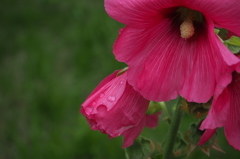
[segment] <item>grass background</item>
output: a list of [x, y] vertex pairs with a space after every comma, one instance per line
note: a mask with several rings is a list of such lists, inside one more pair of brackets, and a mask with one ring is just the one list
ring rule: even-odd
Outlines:
[[[109, 140], [107, 136], [102, 134], [98, 131], [92, 131], [88, 125], [85, 119], [79, 112], [79, 105], [81, 105], [89, 94], [103, 78], [110, 74], [115, 70], [125, 67], [125, 64], [117, 62], [112, 53], [112, 45], [117, 37], [118, 31], [123, 25], [115, 21], [108, 16], [104, 10], [103, 1], [95, 0], [82, 1], [80, 0], [25, 0], [17, 1], [1, 0], [0, 5], [0, 106], [0, 159], [51, 159], [55, 158], [60, 159], [124, 159], [124, 149], [121, 149], [122, 141], [121, 137]], [[226, 151], [226, 155], [211, 149], [211, 158], [219, 158], [223, 159], [228, 158], [235, 159], [239, 158], [240, 153], [229, 146], [223, 134], [223, 131], [220, 129], [219, 145]], [[165, 122], [161, 122], [157, 128], [153, 130], [147, 129], [143, 130], [143, 135], [156, 141], [161, 142], [165, 136], [168, 126]], [[190, 123], [195, 120], [190, 116], [185, 115], [181, 128], [183, 132], [187, 129]], [[195, 159], [208, 158], [197, 149], [190, 158]]]

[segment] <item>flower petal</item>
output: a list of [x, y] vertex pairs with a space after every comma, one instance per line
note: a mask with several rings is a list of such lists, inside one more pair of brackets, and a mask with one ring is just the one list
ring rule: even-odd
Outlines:
[[[172, 8], [171, 7], [177, 6], [176, 2], [175, 4], [168, 0], [162, 0], [158, 1], [154, 0], [105, 0], [105, 8], [107, 13], [114, 19], [122, 23], [133, 27], [140, 28], [145, 28], [153, 25], [159, 22], [163, 19], [167, 13], [171, 12]], [[166, 9], [166, 8], [170, 8], [171, 9]]]
[[196, 10], [200, 12], [205, 16], [211, 19], [217, 24], [223, 28], [224, 28], [233, 32], [239, 36], [240, 36], [240, 28], [239, 30], [240, 22], [240, 9], [239, 11], [240, 5], [240, 1], [238, 0], [220, 0], [222, 1], [216, 0], [195, 0], [193, 1], [185, 0], [185, 6], [194, 10]]
[[216, 81], [219, 77], [221, 73], [225, 71], [229, 65], [233, 65], [239, 61], [220, 41], [213, 31], [214, 25], [211, 20], [207, 19], [204, 25], [196, 25], [196, 34], [188, 40], [181, 38], [179, 29], [180, 23], [179, 21], [175, 19], [167, 18], [157, 25], [148, 29], [138, 29], [129, 27], [125, 27], [121, 32], [114, 46], [114, 54], [119, 61], [125, 62], [129, 65], [128, 76], [129, 83], [147, 99], [155, 101], [167, 101], [176, 98], [179, 93], [183, 97], [189, 101], [201, 103], [207, 102], [213, 94], [215, 87]]
[[158, 116], [162, 113], [161, 112], [157, 112], [157, 113], [150, 115], [146, 114], [146, 127], [153, 128], [155, 128], [158, 124], [158, 118], [159, 120]]
[[192, 1], [186, 0], [105, 0], [105, 8], [108, 14], [114, 19], [120, 22], [132, 27], [140, 28], [146, 27], [161, 21], [169, 12], [173, 7], [179, 7], [179, 6], [188, 8], [199, 11], [205, 16], [213, 20], [217, 25], [229, 30], [235, 33], [240, 37], [240, 28], [239, 30], [240, 22], [240, 4], [239, 0], [221, 0], [221, 2], [218, 0], [196, 0]]
[[[127, 73], [125, 73], [120, 76], [116, 78], [116, 72], [117, 74], [116, 70], [112, 75], [109, 76], [101, 82], [99, 86], [93, 91], [87, 99], [82, 105], [87, 111], [85, 112], [88, 114], [98, 114], [97, 106], [103, 105], [107, 106], [107, 110], [110, 110], [118, 101], [121, 97], [125, 89], [126, 85], [126, 79]], [[115, 76], [115, 78], [113, 79], [112, 78]], [[108, 80], [112, 79], [111, 81]]]
[[[236, 68], [236, 71], [240, 73], [240, 61]], [[239, 57], [240, 59], [240, 56], [238, 56]]]
[[230, 99], [230, 107], [229, 112], [228, 119], [224, 127], [225, 133], [225, 134], [230, 145], [234, 147], [236, 149], [240, 151], [240, 135], [239, 137], [240, 129], [240, 116], [239, 118], [240, 110], [240, 74], [236, 72], [234, 72], [233, 75], [233, 79], [232, 83], [228, 86], [228, 88]]
[[225, 122], [228, 120], [227, 118], [229, 114], [230, 109], [230, 97], [228, 87], [227, 89], [228, 85], [232, 82], [232, 72], [233, 72], [240, 66], [240, 62], [237, 66], [237, 64], [230, 67], [225, 71], [227, 72], [222, 73], [217, 82], [217, 85], [215, 89], [214, 98], [212, 104], [212, 106], [208, 113], [207, 117], [205, 119], [202, 123], [200, 129], [213, 129], [215, 128], [224, 126]]
[[225, 122], [226, 123], [230, 108], [230, 99], [227, 88], [226, 90], [225, 88], [224, 90], [220, 95], [213, 99], [212, 106], [208, 113], [207, 117], [205, 118], [200, 127], [201, 130], [208, 129], [213, 129], [224, 126]]
[[135, 139], [139, 136], [141, 132], [145, 125], [146, 119], [144, 115], [141, 119], [142, 120], [138, 123], [139, 124], [129, 129], [122, 133], [122, 135], [124, 138], [124, 143], [122, 147], [123, 148], [131, 146], [133, 144], [134, 140]]
[[197, 144], [200, 146], [206, 142], [213, 136], [217, 129], [209, 129], [205, 130], [205, 131], [201, 138], [200, 139], [199, 143]]

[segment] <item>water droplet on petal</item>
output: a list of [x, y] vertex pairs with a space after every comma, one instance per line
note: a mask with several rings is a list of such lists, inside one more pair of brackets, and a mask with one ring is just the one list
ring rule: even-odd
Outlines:
[[108, 99], [109, 101], [114, 102], [116, 98], [117, 97], [111, 96], [109, 96]]
[[97, 111], [100, 113], [103, 113], [107, 111], [107, 107], [104, 105], [100, 105], [97, 107]]
[[96, 102], [93, 102], [92, 105], [95, 106], [96, 104]]
[[101, 93], [100, 96], [101, 98], [104, 97], [104, 93]]
[[93, 108], [91, 107], [86, 107], [85, 110], [86, 114], [90, 114], [92, 112]]
[[121, 86], [124, 82], [122, 81], [120, 81]]

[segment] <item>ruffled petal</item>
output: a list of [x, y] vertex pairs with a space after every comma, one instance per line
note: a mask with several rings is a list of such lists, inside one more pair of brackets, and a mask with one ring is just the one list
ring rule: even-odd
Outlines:
[[184, 7], [199, 11], [205, 16], [213, 20], [217, 25], [229, 30], [235, 33], [240, 37], [240, 28], [239, 30], [240, 22], [240, 4], [239, 0], [220, 0], [222, 1], [216, 0], [196, 0], [192, 1], [186, 0], [105, 0], [105, 8], [108, 14], [113, 18], [120, 22], [132, 27], [141, 28], [147, 27], [157, 23], [161, 21], [169, 12], [172, 8], [182, 6], [180, 7]]
[[131, 146], [133, 144], [134, 140], [135, 139], [139, 136], [141, 132], [145, 125], [146, 120], [145, 116], [143, 116], [138, 124], [138, 125], [135, 126], [129, 129], [122, 133], [122, 135], [124, 138], [124, 143], [122, 147], [123, 148]]
[[206, 142], [213, 136], [217, 129], [208, 129], [206, 130], [205, 131], [203, 135], [202, 135], [198, 144], [199, 146], [200, 144], [200, 146]]
[[227, 88], [227, 87], [232, 81], [232, 72], [236, 69], [236, 65], [232, 65], [234, 66], [229, 67], [226, 72], [223, 73], [220, 77], [217, 82], [217, 86], [216, 86], [214, 94], [214, 98], [212, 102], [212, 106], [208, 113], [207, 117], [205, 119], [202, 123], [200, 129], [213, 129], [215, 128], [224, 126], [224, 125], [227, 120], [229, 114], [230, 106], [230, 98], [229, 91]]
[[233, 79], [232, 83], [228, 86], [228, 88], [230, 99], [230, 107], [229, 112], [228, 119], [224, 127], [225, 133], [225, 134], [230, 145], [234, 147], [236, 149], [240, 151], [240, 134], [239, 136], [240, 130], [240, 115], [239, 117], [240, 111], [240, 74], [236, 72], [234, 72], [233, 75]]
[[[103, 80], [104, 85], [102, 85], [102, 88], [97, 88], [87, 99], [83, 104], [80, 112], [87, 118], [88, 122], [93, 130], [99, 130], [103, 133], [108, 134], [110, 138], [115, 137], [121, 135], [125, 132], [124, 136], [127, 143], [124, 144], [125, 146], [132, 142], [136, 138], [132, 138], [139, 135], [145, 124], [146, 117], [145, 115], [149, 102], [149, 101], [145, 99], [128, 84], [126, 80], [127, 72], [126, 72], [121, 75], [109, 81], [110, 78], [106, 78], [108, 81]], [[131, 135], [127, 135], [128, 129], [130, 132], [130, 128], [133, 131]]]
[[[116, 104], [123, 94], [124, 91], [127, 83], [126, 79], [127, 73], [125, 73], [122, 75], [116, 78], [115, 78], [108, 82], [107, 81], [111, 79], [116, 73], [115, 71], [114, 73], [102, 81], [98, 87], [93, 91], [87, 99], [82, 105], [86, 110], [86, 114], [98, 114], [98, 106], [102, 106], [102, 105], [106, 106], [107, 110], [109, 110]], [[102, 86], [101, 88], [99, 87]]]
[[129, 27], [125, 27], [121, 32], [114, 46], [114, 54], [119, 61], [125, 62], [129, 65], [128, 76], [129, 83], [147, 99], [155, 101], [167, 101], [176, 98], [179, 93], [180, 95], [189, 101], [201, 103], [207, 102], [213, 94], [217, 80], [222, 73], [228, 68], [228, 65], [233, 65], [239, 61], [220, 41], [213, 31], [214, 25], [211, 20], [208, 19], [202, 24], [195, 26], [195, 35], [188, 40], [181, 38], [179, 28], [181, 22], [175, 19], [167, 18], [154, 27], [147, 29], [138, 29]]
[[[105, 8], [107, 13], [114, 19], [126, 25], [138, 28], [145, 28], [153, 25], [156, 24], [162, 20], [165, 16], [167, 14], [172, 11], [171, 7], [178, 5], [175, 2], [175, 4], [168, 0], [162, 0], [158, 1], [154, 0], [105, 0]], [[165, 8], [170, 8], [168, 9]]]
[[227, 120], [229, 114], [230, 108], [230, 99], [227, 88], [226, 90], [225, 88], [224, 91], [215, 99], [213, 99], [212, 106], [207, 116], [202, 123], [200, 127], [201, 130], [208, 129], [213, 129], [224, 126]]
[[146, 115], [146, 127], [153, 128], [155, 128], [158, 124], [159, 114], [160, 116], [161, 112], [157, 112], [157, 113], [150, 115]]

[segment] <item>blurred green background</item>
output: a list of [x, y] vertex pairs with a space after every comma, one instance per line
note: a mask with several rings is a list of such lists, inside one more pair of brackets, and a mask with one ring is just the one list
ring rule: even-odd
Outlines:
[[[60, 159], [125, 159], [124, 150], [121, 149], [122, 143], [122, 137], [109, 140], [107, 136], [102, 134], [98, 131], [92, 131], [88, 125], [85, 119], [79, 112], [80, 106], [89, 94], [103, 78], [110, 74], [115, 70], [125, 67], [125, 64], [117, 62], [112, 53], [112, 45], [117, 37], [118, 31], [123, 25], [115, 21], [108, 16], [105, 11], [103, 1], [97, 0], [90, 0], [86, 1], [80, 0], [25, 0], [17, 1], [1, 0], [0, 5], [0, 109], [0, 159], [51, 159], [55, 158]], [[211, 149], [211, 158], [226, 158], [237, 159], [240, 153], [229, 146], [221, 129], [220, 131], [219, 145], [224, 149], [226, 155]], [[165, 122], [162, 122], [155, 130], [145, 129], [143, 135], [156, 141], [161, 142], [165, 136], [168, 126]], [[185, 131], [193, 120], [194, 121], [193, 117], [186, 115], [182, 124], [181, 129]], [[190, 158], [195, 159], [208, 157], [197, 149]]]

